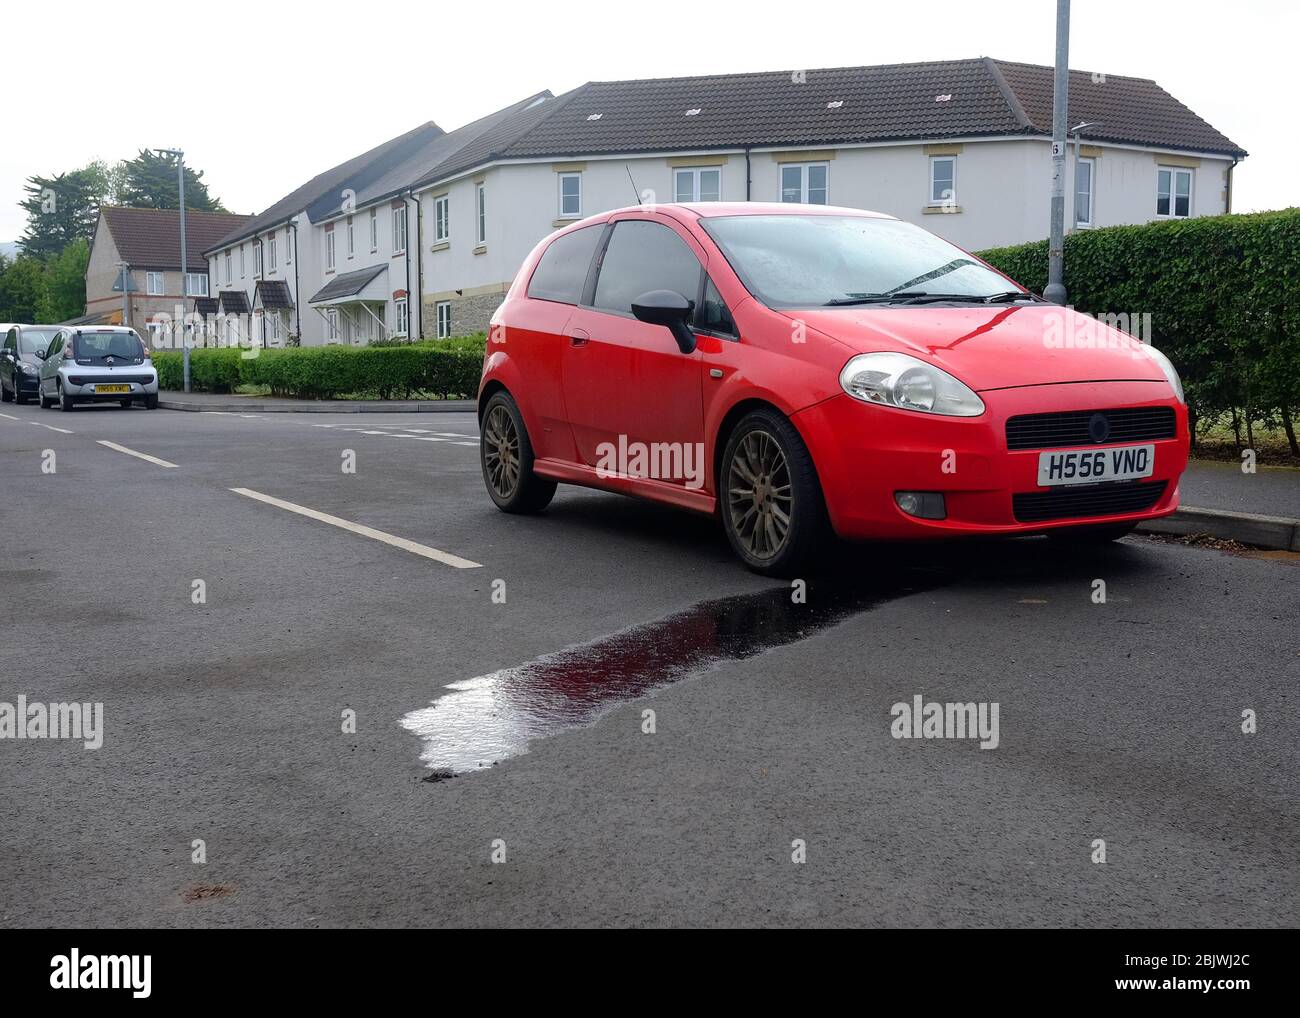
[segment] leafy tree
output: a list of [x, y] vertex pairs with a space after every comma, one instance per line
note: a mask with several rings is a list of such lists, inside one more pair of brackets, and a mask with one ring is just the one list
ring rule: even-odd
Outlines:
[[63, 251], [48, 262], [45, 268], [45, 292], [40, 308], [40, 318], [42, 322], [59, 322], [84, 314], [86, 304], [85, 273], [89, 257], [89, 245], [83, 238], [77, 238], [65, 247]]
[[[141, 149], [136, 157], [123, 163], [123, 178], [120, 199], [122, 204], [137, 208], [177, 209], [179, 204], [176, 158]], [[216, 212], [228, 212], [221, 202], [210, 195], [207, 186], [202, 180], [203, 172], [185, 166], [185, 200], [187, 209]]]
[[29, 177], [25, 186], [26, 197], [18, 204], [26, 211], [28, 219], [27, 230], [19, 242], [24, 254], [44, 260], [59, 253], [69, 243], [79, 237], [88, 240], [93, 236], [105, 178], [89, 167], [50, 177], [35, 175]]
[[0, 275], [0, 321], [12, 322], [35, 323], [40, 321], [46, 286], [46, 278], [43, 264], [34, 257], [23, 255], [7, 264]]

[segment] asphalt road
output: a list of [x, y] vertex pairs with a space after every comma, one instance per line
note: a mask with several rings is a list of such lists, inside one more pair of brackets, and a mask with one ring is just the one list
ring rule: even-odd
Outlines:
[[[1132, 538], [1100, 553], [1068, 555], [1042, 541], [844, 551], [832, 576], [811, 580], [806, 605], [791, 604], [788, 589], [741, 570], [710, 521], [604, 494], [563, 488], [545, 516], [515, 519], [496, 512], [481, 487], [472, 415], [223, 415], [95, 408], [65, 414], [5, 404], [0, 422], [0, 702], [102, 702], [103, 747], [58, 739], [0, 739], [0, 926], [482, 925], [1293, 926], [1300, 904], [1298, 761], [1300, 565]], [[998, 705], [998, 747], [983, 750], [975, 739], [894, 739], [892, 706], [922, 699]], [[1257, 713], [1257, 732], [1241, 733], [1243, 709]], [[318, 514], [373, 529], [359, 534]]]

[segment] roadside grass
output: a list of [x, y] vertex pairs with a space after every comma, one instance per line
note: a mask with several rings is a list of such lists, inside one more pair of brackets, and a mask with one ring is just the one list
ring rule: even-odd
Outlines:
[[1241, 435], [1239, 441], [1228, 415], [1210, 422], [1198, 422], [1196, 443], [1191, 455], [1196, 459], [1240, 462], [1243, 449], [1253, 448], [1256, 454], [1256, 461], [1261, 464], [1290, 467], [1300, 469], [1300, 458], [1292, 454], [1286, 434], [1281, 427], [1273, 427], [1259, 421], [1252, 425], [1253, 445], [1248, 441], [1245, 423], [1240, 424]]

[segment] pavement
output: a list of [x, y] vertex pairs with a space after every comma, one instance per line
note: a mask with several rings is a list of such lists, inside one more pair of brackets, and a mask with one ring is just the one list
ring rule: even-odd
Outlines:
[[477, 406], [474, 400], [360, 400], [326, 399], [320, 400], [290, 399], [242, 394], [189, 393], [165, 391], [160, 394], [160, 407], [164, 409], [195, 412], [276, 413], [382, 413], [473, 412]]
[[1281, 517], [1300, 518], [1300, 467], [1271, 466], [1259, 465], [1253, 473], [1244, 473], [1240, 463], [1192, 459], [1180, 483], [1183, 504], [1201, 508]]
[[[0, 569], [0, 701], [103, 703], [103, 747], [52, 739], [0, 739], [0, 926], [917, 926], [1291, 927], [1300, 908], [1298, 764], [1300, 566], [1286, 557], [1234, 555], [1137, 536], [1078, 556], [1041, 540], [845, 550], [831, 576], [810, 578], [806, 598], [738, 567], [712, 521], [603, 493], [563, 487], [546, 514], [525, 519], [497, 513], [482, 488], [472, 414], [389, 414], [377, 423], [342, 414], [168, 413], [92, 406], [70, 414], [6, 405], [0, 418], [0, 503], [10, 539]], [[996, 749], [971, 738], [895, 739], [897, 708], [916, 698], [999, 707]]]

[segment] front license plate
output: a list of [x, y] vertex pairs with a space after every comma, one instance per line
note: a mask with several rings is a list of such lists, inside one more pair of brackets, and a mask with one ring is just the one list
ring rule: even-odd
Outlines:
[[95, 388], [96, 393], [130, 393], [130, 385], [125, 384], [97, 384]]
[[1040, 453], [1038, 469], [1038, 486], [1051, 486], [1083, 484], [1144, 478], [1152, 475], [1154, 467], [1154, 444], [1081, 450], [1047, 451]]

